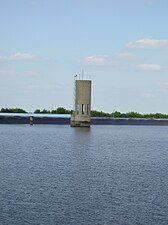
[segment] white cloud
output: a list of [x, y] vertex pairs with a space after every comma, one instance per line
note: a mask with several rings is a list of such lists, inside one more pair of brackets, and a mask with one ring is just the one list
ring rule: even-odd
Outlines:
[[83, 59], [82, 61], [84, 64], [93, 65], [105, 65], [109, 64], [109, 57], [107, 56], [98, 55], [96, 56], [89, 56]]
[[132, 64], [132, 61], [136, 59], [135, 58], [132, 54], [128, 53], [120, 53], [118, 54], [114, 54], [110, 56], [108, 56], [98, 55], [85, 57], [81, 62], [86, 65], [103, 66], [114, 66], [123, 67], [124, 65], [124, 68], [135, 69], [141, 71], [149, 71], [153, 72], [158, 71], [162, 71], [168, 68], [159, 64], [149, 64], [145, 63], [143, 64], [139, 63], [135, 64]]
[[133, 48], [138, 49], [136, 48], [143, 49], [167, 49], [168, 47], [168, 40], [164, 39], [166, 40], [161, 39], [163, 40], [152, 39], [146, 38], [138, 40], [137, 41], [129, 42], [127, 45], [128, 48]]
[[138, 65], [133, 65], [133, 69], [134, 68], [138, 70], [149, 71], [161, 71], [166, 68], [158, 64], [136, 64]]
[[28, 71], [18, 72], [14, 70], [0, 70], [0, 76], [36, 76], [39, 74], [37, 72], [33, 71]]
[[133, 57], [130, 53], [117, 53], [119, 54], [110, 55], [112, 56], [103, 55], [99, 55], [84, 57], [86, 58], [82, 59], [82, 63], [89, 65], [113, 65], [119, 63], [124, 63], [134, 58]]
[[29, 53], [21, 53], [19, 52], [11, 55], [5, 56], [0, 56], [0, 61], [33, 61], [38, 60], [40, 59], [36, 56]]
[[133, 59], [133, 55], [130, 53], [117, 53], [119, 54], [115, 54], [111, 57], [115, 60], [132, 60]]

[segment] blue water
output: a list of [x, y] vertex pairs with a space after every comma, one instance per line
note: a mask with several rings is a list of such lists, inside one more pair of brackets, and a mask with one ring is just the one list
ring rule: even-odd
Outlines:
[[69, 119], [70, 115], [71, 114], [46, 114], [40, 113], [42, 114], [36, 113], [37, 114], [31, 113], [1, 113], [0, 111], [0, 116], [18, 116], [31, 117], [29, 116], [38, 117], [68, 117]]
[[68, 126], [56, 125], [36, 125], [32, 126], [24, 125], [0, 125], [0, 225], [109, 225], [168, 225], [168, 127], [132, 126], [92, 126], [91, 129], [85, 128], [71, 128]]

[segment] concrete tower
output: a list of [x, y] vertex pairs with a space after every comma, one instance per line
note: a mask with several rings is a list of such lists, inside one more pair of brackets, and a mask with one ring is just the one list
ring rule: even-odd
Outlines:
[[91, 108], [91, 80], [78, 80], [76, 77], [74, 87], [75, 88], [74, 93], [74, 110], [72, 115], [71, 116], [71, 126], [74, 127], [90, 127]]

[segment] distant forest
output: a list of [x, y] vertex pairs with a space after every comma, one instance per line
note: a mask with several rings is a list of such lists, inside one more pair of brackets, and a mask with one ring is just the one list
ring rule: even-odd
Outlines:
[[[147, 118], [164, 119], [168, 119], [168, 114], [156, 113], [145, 114], [141, 114], [136, 112], [132, 112], [122, 113], [117, 111], [110, 113], [108, 113], [101, 111], [92, 110], [91, 113], [91, 117], [103, 117], [120, 118]], [[42, 109], [44, 110], [37, 109], [32, 113], [39, 114], [70, 114], [74, 111], [70, 110], [68, 110], [62, 107], [58, 107], [57, 109], [50, 110]], [[0, 112], [3, 113], [29, 113], [25, 110], [20, 108], [1, 108]]]
[[[39, 114], [71, 114], [72, 112], [72, 110], [68, 110], [62, 107], [58, 107], [57, 109], [54, 109], [50, 111], [51, 110], [41, 109], [43, 110], [37, 109], [32, 113]], [[0, 112], [3, 113], [29, 113], [25, 110], [20, 108], [1, 108]]]

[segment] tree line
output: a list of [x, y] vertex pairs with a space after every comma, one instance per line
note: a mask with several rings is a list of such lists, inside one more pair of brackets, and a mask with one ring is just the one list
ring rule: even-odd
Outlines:
[[[141, 114], [137, 112], [132, 112], [122, 113], [117, 111], [110, 113], [108, 113], [101, 111], [92, 110], [91, 113], [91, 117], [102, 117], [119, 118], [146, 118], [164, 119], [168, 119], [168, 114], [157, 113]], [[32, 113], [39, 114], [72, 114], [73, 111], [71, 110], [66, 109], [63, 107], [59, 107], [56, 109], [51, 110], [43, 109], [37, 109]], [[29, 113], [25, 110], [20, 108], [1, 108], [0, 112], [3, 113]]]
[[0, 112], [3, 113], [27, 113], [24, 109], [18, 108], [1, 108]]
[[[40, 110], [42, 109], [37, 109], [32, 113], [37, 114], [71, 114], [72, 112], [72, 110], [68, 110], [62, 107], [58, 107], [57, 109], [50, 110], [44, 109]], [[1, 108], [0, 112], [3, 113], [29, 113], [25, 110], [20, 108]]]
[[62, 107], [58, 107], [57, 109], [50, 110], [42, 109], [44, 110], [37, 109], [33, 112], [36, 114], [37, 113], [40, 114], [38, 113], [45, 114], [71, 114], [72, 112], [72, 110], [68, 110]]
[[161, 119], [168, 119], [168, 114], [157, 113], [141, 114], [137, 112], [131, 112], [123, 113], [116, 111], [111, 113], [107, 113], [100, 111], [95, 111], [94, 109], [91, 113], [91, 116], [94, 117], [103, 117], [120, 118], [144, 118], [148, 119], [148, 118], [152, 119], [150, 118]]

